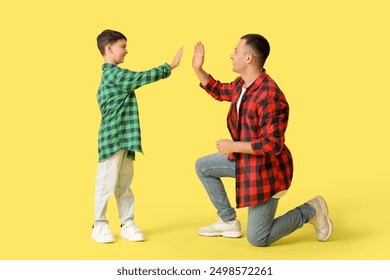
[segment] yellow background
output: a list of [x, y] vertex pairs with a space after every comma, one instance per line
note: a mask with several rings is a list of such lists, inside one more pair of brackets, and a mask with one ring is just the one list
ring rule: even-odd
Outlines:
[[[390, 91], [389, 76], [389, 9], [387, 1], [263, 1], [259, 0], [237, 1], [67, 1], [7, 1], [0, 6], [1, 45], [0, 162], [1, 166], [0, 223], [0, 259], [390, 259], [389, 223], [390, 195], [388, 131]], [[237, 76], [232, 71], [229, 56], [241, 36], [248, 33], [261, 33], [271, 42], [271, 53], [266, 65], [267, 71], [283, 90], [290, 104], [291, 111], [286, 143], [294, 155], [295, 171], [291, 190], [279, 203], [278, 216], [320, 193], [326, 198], [334, 224], [334, 234], [327, 243], [317, 242], [312, 226], [308, 225], [267, 248], [255, 248], [245, 239], [203, 238], [196, 235], [197, 228], [216, 221], [217, 216], [194, 171], [194, 163], [197, 158], [215, 151], [215, 140], [228, 137], [225, 120], [229, 104], [216, 102], [201, 90], [191, 67], [192, 52], [195, 41], [202, 40], [206, 48], [205, 69], [222, 81], [231, 81]], [[127, 36], [129, 53], [121, 66], [135, 70], [144, 70], [171, 61], [178, 48], [184, 45], [184, 54], [180, 67], [167, 79], [136, 90], [140, 109], [144, 154], [137, 156], [133, 189], [136, 196], [136, 220], [146, 236], [147, 242], [133, 243], [119, 239], [115, 244], [101, 245], [90, 239], [93, 216], [94, 181], [97, 163], [97, 135], [100, 118], [96, 98], [96, 91], [100, 80], [102, 59], [96, 47], [96, 36], [105, 28], [117, 29]], [[120, 233], [116, 205], [112, 198], [109, 205], [108, 215], [114, 235]], [[246, 229], [247, 209], [238, 209], [238, 216]], [[233, 179], [225, 179], [233, 203]]]

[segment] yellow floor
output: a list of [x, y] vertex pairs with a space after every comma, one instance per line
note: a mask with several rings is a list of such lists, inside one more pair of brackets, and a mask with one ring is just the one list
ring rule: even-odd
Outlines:
[[[128, 259], [151, 260], [161, 259], [174, 260], [212, 260], [217, 259], [226, 260], [242, 259], [299, 260], [316, 259], [323, 260], [334, 259], [338, 260], [353, 259], [389, 259], [390, 243], [388, 238], [389, 226], [383, 221], [387, 220], [385, 197], [376, 199], [377, 206], [362, 207], [361, 198], [354, 196], [326, 196], [334, 226], [334, 233], [328, 242], [317, 242], [313, 227], [309, 224], [266, 248], [256, 248], [249, 244], [245, 237], [238, 239], [215, 237], [210, 238], [198, 236], [196, 232], [197, 228], [214, 222], [217, 218], [206, 197], [201, 195], [200, 200], [190, 199], [186, 203], [178, 201], [174, 208], [167, 206], [164, 210], [164, 204], [175, 204], [167, 199], [160, 200], [139, 198], [136, 210], [136, 219], [146, 238], [145, 242], [136, 243], [118, 238], [119, 229], [114, 200], [109, 203], [109, 215], [113, 233], [118, 241], [111, 244], [98, 244], [90, 238], [92, 217], [88, 213], [93, 204], [84, 202], [82, 197], [74, 197], [74, 206], [79, 208], [79, 213], [72, 212], [72, 216], [66, 217], [65, 205], [61, 202], [53, 203], [37, 211], [32, 209], [32, 216], [18, 220], [4, 217], [9, 230], [1, 232], [1, 246], [0, 259], [90, 259], [94, 260], [115, 259]], [[290, 201], [299, 201], [297, 191], [292, 191], [280, 202], [278, 213], [288, 210]], [[237, 211], [244, 230], [246, 226], [246, 210], [242, 209]], [[153, 211], [142, 211], [144, 206], [152, 203], [157, 204]], [[57, 211], [58, 220], [54, 220], [49, 211]], [[64, 194], [63, 199], [68, 199], [72, 196]], [[189, 194], [199, 191], [194, 188]]]

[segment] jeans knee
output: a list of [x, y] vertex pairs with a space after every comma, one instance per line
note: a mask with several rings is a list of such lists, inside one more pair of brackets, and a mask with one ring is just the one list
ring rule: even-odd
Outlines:
[[248, 242], [252, 245], [258, 247], [265, 247], [269, 246], [268, 239], [268, 237], [264, 237], [260, 238], [253, 234], [248, 234], [247, 237]]
[[201, 175], [203, 170], [204, 170], [204, 158], [199, 158], [198, 160], [197, 158], [195, 165], [195, 169], [197, 174]]

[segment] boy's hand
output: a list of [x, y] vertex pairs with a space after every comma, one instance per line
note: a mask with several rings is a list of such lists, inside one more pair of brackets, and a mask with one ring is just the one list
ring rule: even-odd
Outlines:
[[169, 64], [171, 68], [172, 69], [176, 68], [180, 63], [183, 52], [183, 47], [181, 47], [178, 51], [174, 58], [173, 62], [170, 64]]

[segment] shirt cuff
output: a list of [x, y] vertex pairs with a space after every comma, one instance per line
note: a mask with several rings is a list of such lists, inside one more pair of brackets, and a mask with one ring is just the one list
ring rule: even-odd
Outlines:
[[169, 64], [166, 63], [161, 66], [163, 71], [162, 78], [164, 79], [170, 76], [171, 74], [172, 69], [171, 68], [169, 65]]
[[262, 147], [262, 141], [260, 140], [253, 140], [251, 143], [251, 147], [255, 155], [259, 155], [263, 156], [265, 155], [263, 150]]
[[208, 81], [206, 86], [203, 86], [200, 82], [199, 84], [202, 89], [209, 90], [211, 89], [213, 84], [214, 84], [215, 80], [212, 76], [213, 75], [209, 74]]

